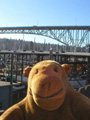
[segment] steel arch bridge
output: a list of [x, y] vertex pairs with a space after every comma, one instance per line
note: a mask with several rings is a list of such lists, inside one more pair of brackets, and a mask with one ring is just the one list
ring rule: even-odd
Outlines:
[[81, 47], [85, 46], [89, 44], [90, 44], [90, 26], [33, 26], [29, 27], [0, 27], [0, 34], [33, 34], [45, 36], [49, 37], [58, 41], [66, 45], [66, 46]]

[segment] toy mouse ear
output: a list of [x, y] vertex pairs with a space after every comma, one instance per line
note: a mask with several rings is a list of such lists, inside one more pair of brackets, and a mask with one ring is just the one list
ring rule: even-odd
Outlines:
[[71, 68], [69, 64], [62, 64], [61, 66], [63, 67], [67, 75], [69, 75], [71, 72]]
[[27, 77], [28, 77], [30, 70], [31, 72], [32, 67], [28, 66], [23, 70], [23, 74]]

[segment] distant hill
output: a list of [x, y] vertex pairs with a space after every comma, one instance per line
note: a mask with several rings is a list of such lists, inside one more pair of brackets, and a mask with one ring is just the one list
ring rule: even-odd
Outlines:
[[[0, 50], [28, 50], [43, 51], [49, 51], [51, 47], [53, 51], [56, 52], [61, 52], [59, 51], [63, 52], [64, 51], [71, 52], [69, 51], [73, 52], [75, 50], [75, 48], [71, 46], [67, 46], [61, 45], [61, 46], [58, 44], [43, 43], [37, 43], [30, 41], [24, 41], [20, 39], [19, 40], [13, 39], [4, 38], [0, 38]], [[80, 52], [80, 51], [85, 52], [87, 52], [89, 50], [85, 48], [87, 47], [80, 48], [79, 46], [78, 48], [76, 48], [76, 50]]]

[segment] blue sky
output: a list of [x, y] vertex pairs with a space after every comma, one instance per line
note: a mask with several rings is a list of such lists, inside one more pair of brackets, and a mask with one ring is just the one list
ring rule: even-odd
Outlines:
[[[90, 25], [90, 0], [0, 0], [0, 27], [4, 27], [9, 26], [7, 27], [14, 26], [31, 26], [35, 25], [40, 26], [56, 26], [73, 25]], [[32, 38], [34, 38], [33, 36]]]

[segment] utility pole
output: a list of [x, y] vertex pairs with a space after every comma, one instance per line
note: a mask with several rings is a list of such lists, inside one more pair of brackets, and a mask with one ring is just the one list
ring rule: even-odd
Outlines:
[[46, 40], [44, 38], [44, 52], [45, 50]]
[[24, 35], [23, 33], [23, 37], [22, 46], [22, 50], [24, 50]]
[[35, 36], [34, 38], [34, 52], [36, 47], [35, 44]]

